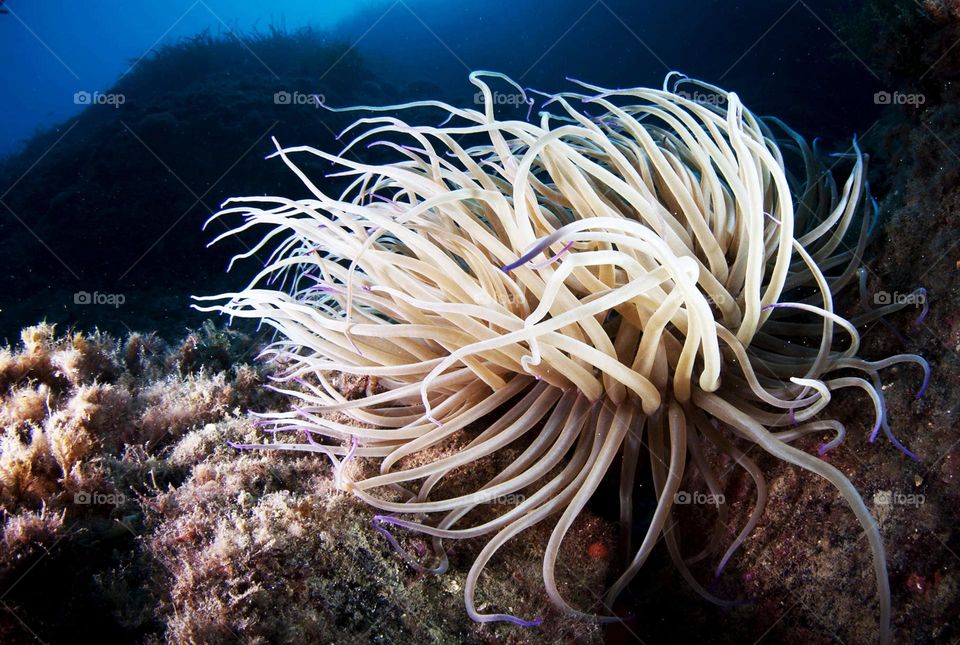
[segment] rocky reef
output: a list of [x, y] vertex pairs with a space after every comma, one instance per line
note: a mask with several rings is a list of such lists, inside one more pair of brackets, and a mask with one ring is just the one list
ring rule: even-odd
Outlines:
[[[105, 334], [56, 334], [53, 325], [41, 324], [24, 330], [19, 345], [0, 350], [0, 416], [4, 428], [0, 446], [0, 504], [3, 510], [0, 586], [3, 590], [0, 635], [2, 642], [64, 642], [78, 630], [142, 642], [394, 642], [403, 641], [522, 642], [529, 634], [510, 626], [483, 626], [470, 622], [462, 608], [462, 590], [466, 566], [480, 546], [463, 542], [450, 551], [452, 572], [443, 576], [422, 575], [410, 569], [372, 525], [372, 511], [350, 495], [336, 490], [327, 460], [263, 452], [239, 453], [228, 442], [260, 441], [249, 411], [285, 405], [283, 399], [263, 387], [266, 371], [249, 363], [257, 342], [247, 336], [208, 325], [171, 346], [152, 336], [132, 334], [121, 342]], [[498, 557], [497, 573], [482, 580], [478, 600], [545, 616], [541, 634], [590, 642], [600, 639], [598, 626], [556, 617], [537, 589], [540, 579], [539, 551], [549, 535], [543, 530], [531, 532]], [[563, 556], [571, 597], [586, 604], [603, 589], [614, 532], [611, 524], [590, 516], [582, 519]], [[366, 384], [345, 380], [340, 385], [345, 396]], [[467, 491], [484, 472], [459, 477]], [[427, 549], [423, 542], [404, 542], [412, 551]]]

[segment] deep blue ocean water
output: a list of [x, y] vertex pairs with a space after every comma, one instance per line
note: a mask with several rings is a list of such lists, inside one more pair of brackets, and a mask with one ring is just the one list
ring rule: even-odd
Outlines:
[[[820, 136], [839, 145], [871, 127], [881, 107], [873, 99], [884, 84], [838, 31], [838, 13], [850, 6], [825, 0], [756, 2], [616, 0], [481, 0], [456, 3], [433, 0], [372, 0], [368, 2], [182, 0], [162, 3], [110, 0], [87, 4], [8, 0], [0, 17], [0, 55], [6, 63], [0, 88], [0, 154], [8, 157], [0, 168], [0, 243], [6, 287], [0, 294], [0, 339], [14, 340], [19, 329], [42, 318], [83, 328], [95, 326], [123, 335], [128, 329], [157, 330], [174, 337], [202, 320], [188, 309], [189, 293], [216, 292], [230, 249], [205, 253], [201, 223], [226, 197], [292, 186], [283, 168], [262, 161], [275, 135], [285, 143], [332, 147], [331, 126], [306, 110], [273, 113], [274, 92], [287, 90], [294, 96], [322, 92], [329, 104], [386, 103], [429, 96], [470, 105], [475, 88], [466, 80], [469, 70], [486, 69], [507, 73], [525, 86], [550, 91], [564, 89], [567, 76], [610, 87], [659, 86], [668, 70], [677, 70], [738, 92], [754, 112], [780, 116], [807, 137]], [[324, 42], [340, 47], [332, 57], [312, 49], [239, 43], [255, 35], [293, 34], [306, 27], [317, 30]], [[151, 65], [158, 53], [203, 33], [228, 48], [218, 58], [202, 48]]]

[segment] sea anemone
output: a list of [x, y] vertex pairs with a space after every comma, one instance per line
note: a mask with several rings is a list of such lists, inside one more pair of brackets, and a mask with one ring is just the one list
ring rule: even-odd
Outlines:
[[[554, 569], [562, 542], [609, 470], [619, 468], [620, 522], [632, 525], [638, 461], [648, 452], [657, 504], [640, 545], [624, 537], [625, 567], [604, 598], [607, 609], [634, 578], [661, 537], [681, 573], [700, 594], [723, 605], [692, 576], [670, 519], [676, 495], [681, 495], [688, 455], [715, 497], [719, 522], [727, 518], [721, 487], [707, 457], [711, 450], [731, 457], [756, 483], [756, 505], [734, 541], [721, 550], [719, 531], [708, 546], [722, 569], [760, 520], [767, 496], [764, 477], [744, 447], [755, 444], [771, 455], [828, 479], [846, 500], [866, 534], [878, 584], [881, 641], [888, 641], [891, 606], [883, 543], [877, 525], [857, 490], [836, 467], [790, 444], [801, 436], [829, 434], [820, 454], [843, 442], [847, 431], [839, 421], [820, 418], [836, 390], [858, 387], [871, 399], [873, 441], [879, 430], [911, 457], [889, 429], [879, 371], [905, 361], [930, 369], [919, 355], [898, 355], [872, 362], [858, 357], [859, 326], [905, 306], [904, 299], [845, 318], [835, 311], [833, 294], [857, 279], [879, 210], [866, 181], [867, 158], [854, 141], [849, 152], [827, 157], [777, 119], [755, 117], [734, 93], [672, 73], [660, 89], [605, 89], [577, 81], [578, 91], [548, 95], [524, 89], [502, 74], [474, 72], [482, 109], [462, 109], [434, 100], [373, 109], [344, 132], [364, 129], [338, 156], [308, 147], [280, 148], [275, 152], [311, 192], [311, 198], [254, 197], [230, 199], [213, 218], [242, 216], [245, 221], [213, 241], [265, 224], [270, 231], [240, 259], [273, 247], [266, 266], [243, 292], [201, 298], [201, 310], [263, 320], [280, 334], [263, 353], [283, 366], [274, 386], [295, 401], [292, 410], [258, 415], [274, 442], [238, 447], [323, 453], [331, 460], [339, 485], [380, 511], [373, 523], [413, 565], [424, 568], [389, 532], [400, 528], [432, 536], [438, 573], [447, 569], [444, 541], [484, 536], [486, 543], [466, 576], [465, 606], [472, 620], [537, 624], [505, 613], [480, 614], [473, 603], [478, 577], [499, 547], [539, 521], [554, 525], [543, 555], [543, 581], [553, 605], [579, 616], [559, 592]], [[437, 495], [438, 482], [511, 447], [516, 455], [498, 475], [460, 496]], [[332, 162], [350, 182], [339, 198], [328, 197], [290, 157], [303, 153]], [[497, 117], [489, 77], [504, 83], [524, 107], [545, 96], [537, 119]], [[334, 386], [337, 373], [375, 378], [377, 388], [349, 400]], [[441, 125], [414, 125], [396, 117], [406, 110], [438, 110], [447, 114]], [[379, 475], [351, 478], [347, 464], [352, 458], [378, 459]], [[361, 142], [394, 160], [374, 166], [351, 160]], [[826, 162], [850, 168], [841, 186]], [[515, 494], [513, 507], [492, 503]]]

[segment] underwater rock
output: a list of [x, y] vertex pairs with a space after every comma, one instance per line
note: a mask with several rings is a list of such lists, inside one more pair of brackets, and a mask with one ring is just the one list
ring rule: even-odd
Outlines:
[[[353, 497], [337, 491], [329, 465], [315, 458], [237, 452], [228, 442], [254, 441], [259, 433], [247, 411], [281, 407], [284, 399], [263, 387], [268, 372], [247, 362], [258, 347], [255, 339], [207, 323], [182, 342], [168, 345], [153, 335], [132, 333], [122, 342], [103, 333], [58, 335], [54, 327], [44, 323], [24, 330], [19, 345], [0, 349], [0, 418], [4, 430], [0, 441], [0, 585], [8, 611], [0, 612], [0, 640], [20, 643], [35, 634], [46, 642], [62, 642], [82, 628], [115, 638], [151, 642], [306, 642], [313, 641], [520, 642], [514, 627], [491, 628], [472, 623], [462, 612], [463, 564], [480, 546], [466, 545], [451, 553], [454, 571], [445, 576], [425, 576], [409, 569], [371, 523], [372, 513]], [[547, 609], [534, 601], [540, 563], [529, 556], [548, 535], [537, 530], [501, 555], [504, 574], [484, 578], [478, 600], [539, 611]], [[612, 525], [591, 516], [578, 523], [566, 555], [571, 571], [586, 571], [575, 586], [585, 602], [602, 590], [609, 562], [593, 546], [611, 540]], [[600, 643], [601, 627], [548, 614], [541, 635]], [[365, 385], [343, 378], [343, 393]]]

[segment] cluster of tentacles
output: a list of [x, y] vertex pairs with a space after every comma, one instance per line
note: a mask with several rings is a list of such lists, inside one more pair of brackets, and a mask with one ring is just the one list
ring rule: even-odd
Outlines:
[[[557, 588], [555, 566], [562, 541], [610, 468], [619, 466], [620, 520], [632, 525], [638, 461], [648, 454], [658, 502], [642, 542], [626, 544], [625, 567], [604, 598], [608, 608], [637, 573], [661, 537], [689, 584], [716, 602], [688, 570], [693, 559], [714, 556], [720, 570], [759, 522], [767, 498], [764, 477], [744, 449], [751, 444], [832, 482], [866, 531], [879, 589], [882, 639], [889, 638], [890, 598], [883, 546], [877, 526], [857, 490], [838, 469], [791, 443], [808, 433], [826, 436], [821, 453], [844, 441], [845, 426], [821, 416], [836, 390], [858, 387], [871, 400], [873, 441], [880, 429], [903, 452], [887, 421], [879, 371], [896, 363], [916, 362], [929, 377], [926, 361], [912, 354], [871, 362], [858, 358], [858, 327], [906, 305], [902, 300], [846, 319], [835, 311], [833, 294], [856, 280], [878, 211], [866, 183], [866, 159], [855, 142], [848, 154], [824, 156], [778, 120], [757, 118], [733, 94], [673, 73], [661, 89], [606, 89], [578, 82], [578, 90], [548, 96], [523, 89], [502, 75], [478, 71], [470, 76], [485, 100], [478, 110], [427, 101], [370, 110], [347, 131], [363, 130], [338, 156], [308, 147], [279, 148], [276, 153], [309, 189], [309, 198], [257, 197], [230, 199], [214, 217], [244, 218], [225, 236], [263, 225], [270, 230], [243, 258], [273, 248], [266, 266], [243, 292], [224, 294], [200, 309], [263, 320], [280, 333], [265, 353], [285, 367], [274, 385], [296, 402], [290, 411], [260, 415], [274, 441], [245, 448], [317, 452], [331, 459], [340, 485], [380, 511], [375, 524], [400, 549], [391, 531], [411, 530], [433, 537], [436, 572], [446, 569], [444, 541], [482, 536], [487, 542], [468, 574], [464, 601], [473, 620], [535, 624], [507, 614], [480, 614], [473, 605], [478, 576], [498, 549], [527, 528], [546, 520], [554, 526], [542, 560], [545, 589], [554, 605], [574, 613]], [[700, 557], [682, 553], [670, 515], [690, 460], [718, 501], [715, 510], [721, 524], [728, 518], [720, 484], [710, 466], [707, 447], [730, 456], [756, 482], [755, 510], [732, 543], [721, 546], [721, 530]], [[519, 456], [477, 489], [452, 498], [435, 494], [438, 482], [511, 445]], [[314, 155], [338, 165], [350, 184], [339, 197], [329, 197], [293, 162], [295, 154]], [[488, 78], [494, 78], [530, 106], [543, 95], [537, 118], [498, 118]], [[348, 401], [333, 384], [336, 373], [376, 377], [379, 390]], [[380, 474], [353, 481], [344, 465], [353, 457], [378, 459]], [[395, 114], [445, 111], [441, 125], [412, 125]], [[394, 160], [370, 165], [351, 160], [364, 142]], [[827, 162], [848, 169], [840, 186]], [[510, 494], [517, 504], [495, 504]]]

